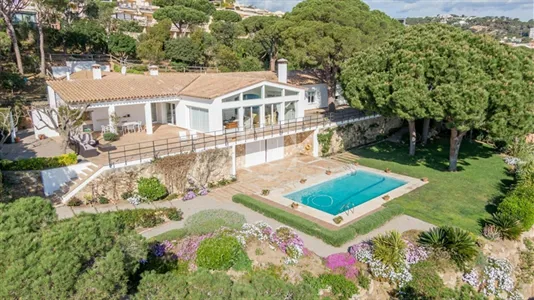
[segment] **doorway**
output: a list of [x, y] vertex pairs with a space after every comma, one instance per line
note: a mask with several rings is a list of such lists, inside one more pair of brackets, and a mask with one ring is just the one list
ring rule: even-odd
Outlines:
[[176, 104], [172, 103], [166, 103], [167, 119], [167, 123], [170, 124], [176, 125], [176, 115], [175, 111], [176, 107]]

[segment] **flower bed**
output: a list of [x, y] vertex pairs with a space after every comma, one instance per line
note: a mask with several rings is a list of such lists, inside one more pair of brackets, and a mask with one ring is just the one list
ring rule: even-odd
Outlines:
[[74, 153], [68, 153], [70, 154], [65, 154], [54, 157], [38, 157], [25, 159], [21, 159], [13, 161], [9, 160], [0, 160], [0, 170], [11, 171], [43, 170], [47, 169], [58, 168], [76, 164], [77, 162], [77, 155]]

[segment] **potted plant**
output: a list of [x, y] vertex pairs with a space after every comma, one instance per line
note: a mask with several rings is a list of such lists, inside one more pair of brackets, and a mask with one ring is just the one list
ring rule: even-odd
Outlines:
[[39, 140], [43, 140], [47, 137], [43, 134], [39, 134], [38, 136]]
[[299, 203], [295, 202], [294, 201], [291, 205], [291, 208], [296, 209], [299, 207]]
[[20, 143], [21, 142], [21, 138], [20, 137], [16, 137], [15, 139], [15, 143]]
[[330, 169], [327, 169], [325, 173], [327, 175], [331, 175], [331, 173], [332, 173]]
[[270, 194], [270, 190], [268, 189], [263, 189], [261, 193], [262, 196], [268, 196]]
[[301, 180], [300, 178], [300, 183], [303, 184], [308, 180], [304, 178], [302, 178]]
[[423, 177], [421, 180], [424, 182], [428, 182], [429, 181], [427, 177]]
[[335, 224], [339, 224], [343, 221], [343, 217], [342, 216], [338, 216], [334, 218], [333, 217], [333, 221]]
[[391, 172], [390, 168], [386, 168], [384, 171], [387, 173], [391, 173]]
[[382, 200], [389, 201], [390, 200], [390, 196], [388, 195], [386, 195], [382, 197], [384, 199]]

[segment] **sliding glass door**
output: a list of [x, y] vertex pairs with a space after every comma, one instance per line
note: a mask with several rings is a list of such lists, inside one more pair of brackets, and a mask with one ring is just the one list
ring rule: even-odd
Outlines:
[[167, 117], [167, 123], [170, 124], [176, 125], [176, 114], [175, 110], [176, 108], [176, 104], [172, 103], [166, 103], [166, 108], [167, 114], [166, 119]]
[[244, 121], [243, 121], [245, 129], [255, 128], [260, 127], [260, 106], [254, 106], [252, 107], [245, 107], [244, 110]]

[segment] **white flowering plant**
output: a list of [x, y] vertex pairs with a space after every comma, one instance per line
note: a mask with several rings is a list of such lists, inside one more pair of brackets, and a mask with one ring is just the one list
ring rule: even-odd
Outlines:
[[473, 269], [462, 276], [463, 281], [467, 283], [487, 296], [502, 296], [503, 293], [507, 295], [507, 299], [523, 299], [521, 295], [515, 290], [515, 284], [513, 276], [513, 268], [511, 264], [508, 260], [489, 257], [487, 265], [480, 271]]

